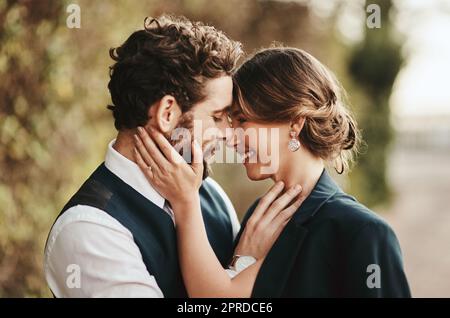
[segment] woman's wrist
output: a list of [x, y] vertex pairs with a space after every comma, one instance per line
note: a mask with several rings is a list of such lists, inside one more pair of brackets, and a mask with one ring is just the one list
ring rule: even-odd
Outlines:
[[185, 198], [181, 198], [172, 204], [172, 210], [173, 210], [175, 214], [175, 218], [178, 220], [182, 220], [186, 218], [188, 218], [201, 212], [200, 205], [200, 198], [198, 192], [197, 193]]
[[200, 201], [199, 194], [197, 190], [196, 192], [190, 193], [184, 193], [183, 196], [180, 196], [175, 199], [177, 200], [173, 200], [173, 203], [171, 202], [172, 207], [182, 207], [185, 205], [195, 204], [195, 203]]

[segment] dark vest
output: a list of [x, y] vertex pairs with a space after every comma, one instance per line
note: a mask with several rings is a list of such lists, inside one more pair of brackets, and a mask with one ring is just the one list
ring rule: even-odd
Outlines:
[[[106, 168], [103, 162], [93, 173], [64, 207], [58, 217], [70, 208], [77, 205], [85, 205], [94, 207], [104, 211], [117, 220], [132, 233], [135, 242], [140, 250], [146, 267], [150, 274], [154, 276], [165, 297], [186, 297], [187, 295], [181, 274], [178, 259], [176, 233], [172, 219], [166, 212], [147, 199]], [[225, 267], [231, 258], [233, 250], [233, 239], [231, 223], [225, 201], [217, 191], [208, 182], [204, 182], [200, 189], [201, 208], [209, 241], [220, 262]]]

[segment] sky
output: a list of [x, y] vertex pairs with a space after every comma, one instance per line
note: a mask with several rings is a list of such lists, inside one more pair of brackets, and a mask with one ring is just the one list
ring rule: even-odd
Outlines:
[[450, 1], [397, 0], [398, 14], [395, 20], [398, 28], [405, 37], [404, 52], [407, 60], [404, 67], [397, 78], [391, 98], [391, 105], [393, 114], [398, 117], [407, 116], [431, 116], [450, 115]]
[[[396, 80], [390, 102], [393, 116], [399, 119], [407, 117], [421, 117], [426, 116], [433, 117], [445, 115], [450, 117], [450, 0], [392, 0], [397, 10], [395, 14], [391, 17], [397, 34], [404, 40], [403, 51], [405, 58], [405, 63]], [[341, 32], [343, 40], [349, 43], [360, 41], [364, 33], [364, 29], [367, 16], [364, 9], [365, 4], [364, 0], [341, 1], [337, 0], [298, 0], [310, 4], [315, 14], [319, 16], [326, 17], [334, 11], [337, 5], [341, 5], [338, 20], [338, 27]]]

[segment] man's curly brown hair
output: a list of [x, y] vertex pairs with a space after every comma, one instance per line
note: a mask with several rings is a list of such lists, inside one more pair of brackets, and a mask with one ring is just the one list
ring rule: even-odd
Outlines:
[[179, 17], [164, 15], [157, 18], [146, 18], [144, 22], [144, 29], [135, 32], [119, 47], [110, 49], [110, 56], [116, 63], [110, 67], [110, 81], [108, 86], [113, 104], [107, 107], [113, 112], [116, 130], [131, 129], [147, 123], [148, 119], [148, 110], [150, 106], [167, 94], [174, 96], [181, 108], [182, 112], [188, 111], [196, 104], [205, 99], [204, 87], [207, 80], [226, 75], [231, 75], [236, 66], [237, 61], [242, 54], [241, 44], [228, 38], [224, 33], [212, 27], [199, 22], [192, 22], [184, 17]]

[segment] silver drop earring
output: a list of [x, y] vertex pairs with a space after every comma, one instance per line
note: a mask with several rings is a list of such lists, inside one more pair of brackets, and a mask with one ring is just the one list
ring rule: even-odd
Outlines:
[[290, 136], [291, 138], [288, 144], [288, 149], [293, 152], [297, 151], [300, 147], [301, 145], [298, 139], [297, 139], [295, 131], [291, 130], [290, 132]]

